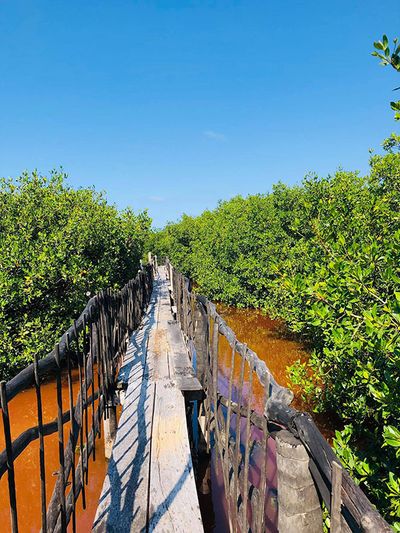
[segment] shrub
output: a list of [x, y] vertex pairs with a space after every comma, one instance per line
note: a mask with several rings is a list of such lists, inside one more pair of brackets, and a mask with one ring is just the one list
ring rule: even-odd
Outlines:
[[364, 177], [355, 172], [339, 171], [325, 178], [307, 176], [300, 187], [276, 186], [270, 194], [234, 198], [195, 218], [185, 217], [178, 223], [169, 225], [155, 236], [155, 241], [178, 267], [194, 278], [202, 292], [212, 298], [235, 305], [262, 307], [271, 315], [285, 320], [288, 328], [312, 342], [314, 350], [309, 363], [318, 385], [310, 392], [310, 370], [299, 366], [290, 370], [297, 384], [303, 384], [316, 401], [315, 409], [333, 408], [347, 426], [343, 435], [337, 435], [336, 446], [344, 461], [367, 490], [384, 514], [394, 522], [400, 517], [400, 463], [399, 459], [400, 395], [400, 137], [393, 135], [384, 142], [385, 155], [371, 155], [369, 175]]
[[135, 214], [130, 210], [119, 212], [116, 207], [108, 204], [103, 195], [92, 189], [81, 189], [75, 190], [67, 185], [66, 176], [61, 172], [53, 172], [48, 179], [35, 172], [31, 174], [25, 173], [17, 179], [1, 179], [0, 184], [0, 325], [0, 374], [3, 379], [11, 376], [32, 361], [35, 352], [42, 356], [48, 352], [62, 333], [80, 313], [90, 295], [109, 286], [119, 287], [136, 273], [151, 223], [146, 212]]

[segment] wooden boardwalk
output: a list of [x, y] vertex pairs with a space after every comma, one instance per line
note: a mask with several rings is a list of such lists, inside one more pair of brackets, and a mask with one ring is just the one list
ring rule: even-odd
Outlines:
[[168, 283], [164, 268], [160, 267], [149, 308], [140, 328], [133, 335], [119, 374], [119, 380], [127, 385], [114, 446], [93, 527], [94, 532], [136, 532], [147, 531], [170, 532], [202, 532], [203, 528], [196, 489], [188, 436], [184, 394], [195, 397], [202, 393], [202, 388], [194, 374], [183, 340], [179, 325], [172, 319]]
[[[203, 532], [191, 454], [191, 444], [198, 458], [212, 448], [218, 467], [214, 472], [220, 506], [227, 511], [226, 530], [259, 533], [281, 531], [288, 533], [321, 533], [323, 529], [322, 501], [329, 514], [332, 533], [354, 531], [390, 533], [391, 528], [352, 479], [309, 415], [291, 408], [292, 392], [277, 383], [264, 361], [235, 335], [210, 301], [191, 290], [191, 281], [167, 262], [171, 288], [163, 266], [155, 276], [157, 261], [150, 256], [148, 265], [142, 266], [137, 275], [118, 291], [107, 289], [90, 298], [79, 317], [62, 336], [52, 352], [39, 361], [36, 355], [34, 362], [9, 381], [0, 383], [0, 398], [5, 448], [0, 454], [0, 478], [7, 472], [12, 532], [18, 533], [18, 505], [24, 513], [31, 501], [17, 501], [14, 462], [34, 440], [39, 445], [41, 522], [43, 531], [54, 532], [76, 531], [78, 498], [85, 509], [86, 486], [90, 481], [90, 458], [94, 457], [103, 414], [107, 413], [103, 434], [106, 453], [110, 460], [93, 527], [96, 533], [167, 532]], [[12, 439], [8, 402], [30, 387], [35, 387], [37, 406], [37, 423]], [[59, 466], [51, 497], [47, 492], [45, 437], [57, 433], [58, 437]], [[42, 379], [55, 375], [57, 395], [57, 419], [43, 423]], [[189, 413], [198, 413], [198, 406], [193, 400], [201, 400], [201, 434], [193, 427], [193, 442], [189, 443], [187, 424]], [[264, 394], [262, 409], [251, 407], [256, 385]], [[119, 388], [123, 407], [117, 431], [115, 397]], [[69, 410], [63, 401], [63, 382], [67, 374]], [[72, 367], [76, 366], [79, 387], [74, 399]], [[230, 358], [230, 372], [221, 371], [225, 352]], [[196, 370], [204, 390], [195, 376], [191, 359], [195, 362]], [[205, 474], [203, 486], [210, 480]]]

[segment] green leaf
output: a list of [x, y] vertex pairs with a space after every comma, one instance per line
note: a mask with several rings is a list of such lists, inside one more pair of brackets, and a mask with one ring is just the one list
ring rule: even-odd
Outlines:
[[384, 429], [383, 435], [384, 441], [384, 445], [386, 445], [394, 447], [400, 447], [400, 431], [396, 428], [393, 426], [385, 426]]

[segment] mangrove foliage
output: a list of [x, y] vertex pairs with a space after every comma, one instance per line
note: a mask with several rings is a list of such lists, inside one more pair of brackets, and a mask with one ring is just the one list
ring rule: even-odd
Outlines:
[[72, 319], [78, 317], [90, 296], [107, 287], [119, 287], [136, 275], [151, 222], [146, 212], [136, 214], [129, 210], [119, 212], [116, 207], [107, 203], [105, 197], [93, 189], [73, 189], [67, 184], [65, 175], [61, 172], [53, 172], [49, 178], [33, 173], [25, 173], [17, 179], [1, 179], [0, 185], [0, 375], [2, 379], [10, 377], [31, 362], [35, 352], [40, 356], [46, 355], [61, 335], [71, 324]]
[[289, 368], [292, 381], [310, 396], [317, 411], [334, 410], [343, 421], [344, 431], [336, 433], [335, 446], [344, 463], [389, 520], [394, 524], [400, 517], [400, 152], [400, 137], [393, 135], [384, 142], [384, 154], [371, 154], [369, 175], [340, 170], [327, 177], [307, 176], [299, 186], [276, 185], [271, 193], [240, 197], [221, 202], [215, 210], [208, 210], [197, 217], [183, 216], [179, 222], [170, 224], [152, 235], [150, 247], [160, 256], [168, 256], [175, 266], [194, 279], [200, 292], [215, 300], [243, 307], [249, 306], [262, 308], [270, 315], [284, 320], [288, 329], [310, 342], [313, 348], [309, 362]]

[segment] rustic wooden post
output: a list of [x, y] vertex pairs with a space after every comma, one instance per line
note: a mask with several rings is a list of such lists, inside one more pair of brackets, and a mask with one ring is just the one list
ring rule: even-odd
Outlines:
[[105, 453], [105, 457], [108, 461], [111, 457], [112, 453], [112, 449], [114, 442], [116, 434], [117, 428], [116, 403], [115, 401], [111, 401], [106, 408], [106, 418], [103, 418], [104, 441]]
[[148, 252], [148, 264], [152, 266], [153, 272], [155, 276], [157, 273], [158, 268], [157, 259], [157, 255], [154, 255], [150, 252]]
[[169, 267], [169, 281], [171, 293], [174, 300], [175, 305], [177, 305], [176, 300], [175, 302], [174, 284], [174, 275], [173, 268], [171, 264], [172, 263], [168, 263]]
[[204, 384], [204, 375], [206, 362], [208, 342], [208, 321], [206, 312], [201, 303], [195, 301], [193, 322], [194, 326], [194, 344], [196, 352], [196, 375], [202, 385]]
[[2, 412], [4, 435], [6, 448], [7, 460], [8, 481], [11, 519], [11, 525], [12, 533], [18, 533], [17, 503], [16, 500], [15, 477], [14, 470], [14, 461], [12, 449], [12, 442], [10, 426], [10, 421], [8, 407], [8, 401], [6, 389], [6, 381], [0, 381], [0, 395]]
[[300, 441], [287, 430], [283, 430], [276, 435], [276, 449], [279, 511], [278, 516], [278, 530], [287, 533], [322, 533], [322, 513], [317, 492], [309, 470], [309, 458], [306, 450]]
[[331, 533], [341, 533], [341, 499], [342, 477], [342, 467], [336, 462], [332, 462], [332, 481], [331, 504], [331, 512], [330, 525]]

